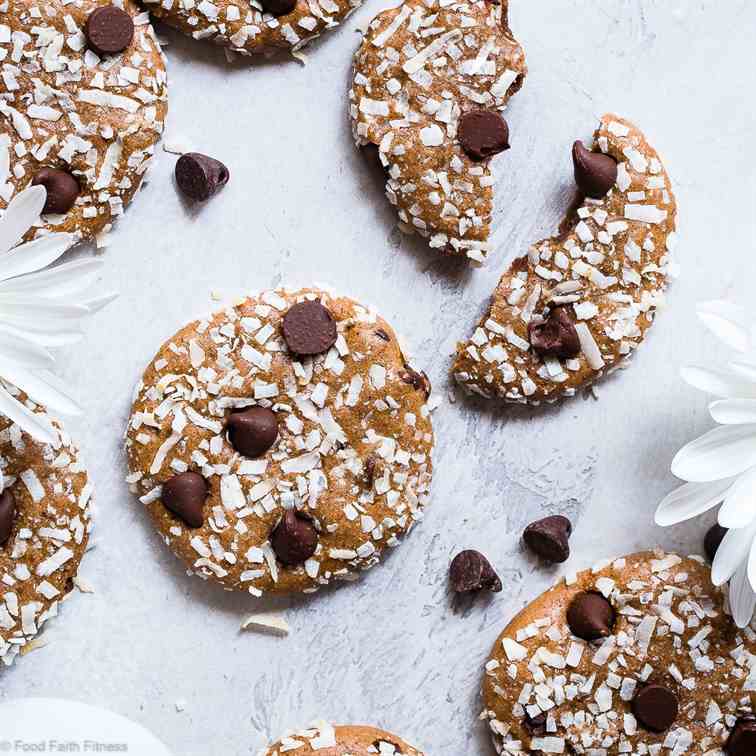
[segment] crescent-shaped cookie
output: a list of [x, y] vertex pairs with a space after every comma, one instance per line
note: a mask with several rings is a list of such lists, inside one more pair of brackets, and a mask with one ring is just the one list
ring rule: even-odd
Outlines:
[[625, 363], [642, 341], [658, 307], [663, 304], [670, 270], [670, 253], [675, 243], [676, 203], [669, 178], [657, 154], [637, 127], [616, 115], [608, 114], [601, 119], [592, 153], [577, 142], [573, 150], [577, 179], [590, 194], [565, 222], [565, 232], [532, 245], [527, 255], [516, 259], [500, 280], [487, 312], [467, 341], [460, 342], [452, 372], [458, 383], [481, 396], [534, 405], [569, 396]]

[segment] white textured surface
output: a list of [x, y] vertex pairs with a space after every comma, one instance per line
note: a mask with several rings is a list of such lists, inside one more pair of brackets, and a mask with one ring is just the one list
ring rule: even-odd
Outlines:
[[[0, 700], [42, 694], [102, 704], [145, 725], [181, 756], [249, 754], [286, 727], [318, 717], [385, 725], [437, 756], [492, 753], [477, 717], [481, 665], [505, 620], [549, 583], [556, 572], [538, 566], [518, 546], [521, 528], [539, 515], [564, 511], [575, 521], [571, 567], [654, 544], [697, 549], [704, 522], [664, 532], [651, 524], [656, 502], [674, 485], [667, 466], [678, 446], [709, 426], [705, 398], [683, 386], [677, 375], [682, 362], [709, 359], [714, 343], [691, 316], [699, 299], [726, 296], [750, 303], [756, 246], [753, 128], [756, 121], [752, 36], [756, 5], [742, 1], [634, 0], [512, 0], [512, 26], [527, 51], [530, 76], [508, 110], [513, 148], [495, 161], [497, 249], [478, 271], [435, 256], [420, 242], [400, 237], [380, 189], [351, 146], [344, 94], [358, 25], [383, 7], [372, 0], [341, 29], [311, 49], [309, 64], [226, 65], [223, 52], [170, 35], [171, 113], [168, 139], [226, 160], [233, 178], [221, 195], [197, 211], [184, 206], [171, 183], [175, 157], [162, 153], [146, 187], [112, 238], [102, 288], [117, 287], [122, 296], [89, 326], [88, 340], [63, 357], [61, 368], [88, 406], [87, 417], [74, 426], [98, 488], [97, 548], [86, 557], [82, 571], [97, 593], [75, 596], [46, 633], [51, 642], [2, 675]], [[635, 120], [663, 156], [674, 182], [680, 207], [682, 276], [631, 369], [599, 386], [600, 400], [579, 398], [538, 412], [448, 400], [434, 415], [438, 442], [433, 507], [406, 544], [360, 582], [302, 600], [257, 603], [188, 578], [158, 539], [126, 486], [121, 441], [133, 384], [161, 342], [190, 317], [214, 306], [209, 292], [235, 293], [285, 282], [324, 282], [376, 305], [406, 338], [443, 397], [454, 340], [466, 335], [507, 261], [555, 228], [572, 193], [570, 146], [575, 137], [589, 138], [598, 116], [608, 109]], [[506, 585], [501, 595], [455, 611], [447, 594], [446, 571], [450, 557], [463, 546], [487, 551]], [[284, 639], [238, 630], [249, 612], [283, 608], [292, 633]]]

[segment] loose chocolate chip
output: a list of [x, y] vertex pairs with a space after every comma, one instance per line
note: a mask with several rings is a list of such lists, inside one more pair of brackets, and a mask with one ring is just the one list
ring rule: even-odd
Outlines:
[[65, 214], [73, 207], [80, 192], [79, 182], [70, 174], [61, 170], [47, 167], [39, 170], [31, 181], [34, 186], [40, 185], [45, 187], [47, 194], [43, 214]]
[[531, 323], [528, 328], [529, 338], [531, 345], [535, 352], [541, 356], [554, 356], [564, 360], [577, 356], [580, 352], [580, 343], [573, 319], [565, 307], [554, 307], [550, 312], [546, 321], [538, 324]]
[[475, 592], [484, 589], [499, 593], [502, 589], [502, 582], [485, 556], [476, 550], [465, 550], [456, 555], [451, 563], [449, 576], [453, 590], [457, 593]]
[[278, 423], [276, 415], [271, 409], [260, 406], [253, 406], [246, 409], [234, 412], [229, 417], [226, 425], [229, 441], [237, 452], [248, 457], [257, 457], [263, 454], [274, 445], [278, 436]]
[[204, 515], [203, 510], [208, 494], [208, 488], [205, 479], [199, 474], [195, 472], [185, 472], [176, 475], [163, 484], [161, 498], [163, 505], [180, 518], [189, 526], [193, 528], [200, 528], [204, 522]]
[[598, 152], [593, 152], [585, 148], [580, 140], [574, 143], [572, 151], [575, 181], [581, 191], [589, 197], [599, 199], [604, 197], [615, 184], [617, 177], [617, 163], [611, 156]]
[[458, 136], [462, 147], [469, 157], [475, 160], [482, 160], [510, 148], [508, 124], [498, 112], [489, 110], [474, 110], [463, 114], [459, 119], [458, 130]]
[[322, 354], [332, 347], [337, 338], [337, 326], [329, 310], [319, 300], [309, 300], [293, 305], [283, 317], [283, 332], [284, 338], [290, 351], [297, 355], [308, 356]]
[[545, 712], [541, 712], [533, 718], [526, 712], [524, 723], [526, 728], [531, 735], [537, 737], [542, 737], [546, 735], [547, 716]]
[[756, 752], [756, 719], [748, 718], [741, 718], [736, 723], [729, 737], [725, 746], [725, 750], [728, 756], [753, 756]]
[[297, 0], [260, 0], [264, 10], [274, 16], [279, 17], [291, 13], [295, 8], [297, 4]]
[[84, 30], [89, 46], [100, 55], [110, 55], [120, 53], [130, 45], [134, 35], [134, 25], [131, 16], [125, 11], [113, 5], [99, 7], [90, 13], [87, 19]]
[[271, 534], [271, 545], [279, 561], [286, 565], [292, 566], [301, 564], [311, 557], [315, 552], [318, 544], [318, 534], [316, 529], [309, 519], [292, 509], [288, 509], [282, 519]]
[[423, 391], [426, 399], [430, 397], [432, 387], [429, 378], [425, 372], [418, 372], [408, 365], [404, 364], [404, 371], [400, 373], [400, 377], [403, 382], [413, 386], [414, 389]]
[[710, 562], [713, 562], [719, 547], [728, 530], [716, 523], [706, 533], [704, 541], [704, 550]]
[[674, 692], [665, 686], [657, 684], [647, 684], [637, 690], [632, 702], [632, 710], [639, 723], [646, 729], [656, 733], [661, 733], [668, 729], [677, 719], [679, 708], [678, 698]]
[[12, 531], [15, 517], [15, 504], [13, 496], [9, 489], [5, 489], [0, 496], [0, 546], [3, 546], [9, 539]]
[[555, 563], [565, 562], [569, 558], [570, 552], [568, 540], [572, 531], [572, 524], [567, 518], [559, 515], [544, 518], [528, 525], [523, 534], [523, 540], [530, 549], [545, 560]]
[[609, 601], [600, 594], [593, 592], [586, 592], [575, 595], [567, 610], [567, 621], [571, 631], [575, 636], [588, 641], [596, 640], [610, 635], [615, 621], [615, 613]]
[[185, 153], [178, 160], [175, 167], [175, 176], [178, 187], [189, 198], [196, 201], [206, 201], [228, 182], [230, 175], [228, 168], [221, 162], [208, 156], [198, 153]]

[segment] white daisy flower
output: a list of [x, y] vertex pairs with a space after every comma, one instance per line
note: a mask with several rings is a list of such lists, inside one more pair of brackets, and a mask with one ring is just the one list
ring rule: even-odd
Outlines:
[[756, 323], [752, 322], [743, 309], [725, 301], [710, 301], [697, 306], [697, 314], [706, 327], [736, 353], [724, 367], [689, 366], [682, 369], [682, 377], [690, 385], [718, 398], [709, 405], [710, 415], [719, 426], [684, 446], [673, 459], [671, 469], [674, 475], [687, 482], [666, 496], [657, 509], [655, 520], [660, 526], [670, 526], [701, 514], [721, 503], [718, 519], [720, 525], [728, 530], [717, 551], [712, 568], [712, 580], [715, 585], [729, 583], [729, 602], [733, 617], [740, 628], [750, 624], [756, 605]]
[[43, 186], [35, 186], [20, 192], [9, 204], [0, 220], [0, 412], [41, 442], [54, 443], [56, 438], [48, 423], [16, 398], [21, 390], [35, 402], [61, 414], [74, 415], [81, 412], [71, 393], [51, 371], [54, 359], [48, 348], [68, 344], [82, 338], [81, 320], [114, 299], [114, 295], [93, 299], [82, 298], [81, 292], [92, 284], [102, 264], [101, 260], [90, 258], [71, 261], [51, 268], [47, 268], [77, 241], [71, 234], [58, 233], [42, 236], [30, 242], [19, 244], [26, 232], [38, 223], [47, 196]]

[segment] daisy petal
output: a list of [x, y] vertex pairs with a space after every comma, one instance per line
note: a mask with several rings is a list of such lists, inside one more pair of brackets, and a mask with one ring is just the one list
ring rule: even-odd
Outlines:
[[0, 250], [9, 250], [17, 244], [32, 225], [38, 222], [46, 200], [46, 191], [43, 186], [28, 188], [15, 196], [6, 209], [0, 222]]
[[756, 534], [756, 522], [742, 529], [728, 530], [717, 550], [712, 566], [711, 579], [713, 584], [717, 586], [722, 585], [730, 579], [738, 568], [746, 559], [749, 553], [753, 539]]
[[698, 366], [686, 366], [681, 369], [681, 376], [684, 381], [695, 388], [715, 396], [756, 398], [756, 384], [729, 372]]
[[89, 310], [90, 314], [92, 314], [97, 312], [119, 297], [119, 292], [112, 292], [101, 296], [86, 301], [81, 303]]
[[59, 297], [68, 296], [89, 287], [95, 280], [103, 261], [96, 259], [77, 260], [16, 278], [0, 282], [0, 294], [25, 294], [32, 293], [37, 296], [50, 297]]
[[0, 370], [4, 379], [13, 384], [26, 393], [32, 400], [56, 412], [67, 415], [74, 416], [81, 414], [81, 409], [61, 380], [47, 370], [34, 371], [15, 366], [2, 366]]
[[663, 527], [670, 526], [699, 515], [720, 503], [732, 483], [732, 478], [703, 483], [686, 483], [668, 494], [658, 506], [655, 516], [655, 523]]
[[756, 595], [748, 578], [750, 560], [744, 560], [734, 575], [729, 587], [729, 593], [730, 609], [736, 625], [741, 628], [748, 626], [752, 619], [756, 603]]
[[80, 326], [75, 324], [70, 326], [66, 329], [61, 329], [54, 333], [34, 333], [20, 328], [16, 328], [0, 323], [0, 333], [9, 333], [17, 336], [35, 345], [50, 347], [56, 347], [68, 345], [80, 341], [83, 336], [83, 332]]
[[89, 313], [85, 306], [64, 304], [41, 298], [8, 298], [0, 296], [0, 307], [3, 322], [27, 331], [56, 333], [62, 330], [70, 330], [81, 319]]
[[0, 376], [2, 372], [2, 367], [6, 365], [17, 364], [27, 368], [38, 369], [49, 367], [53, 364], [53, 357], [43, 346], [33, 343], [18, 335], [4, 331], [0, 331]]
[[730, 347], [740, 351], [746, 351], [750, 345], [750, 339], [748, 321], [745, 311], [741, 308], [726, 301], [719, 300], [700, 303], [696, 308], [699, 319], [714, 335]]
[[756, 517], [756, 508], [754, 508], [753, 492], [756, 485], [756, 467], [752, 467], [737, 478], [727, 493], [723, 504], [718, 514], [718, 521], [724, 528], [742, 528], [753, 522]]
[[743, 360], [736, 360], [728, 363], [728, 367], [733, 374], [750, 382], [756, 383], [756, 363]]
[[70, 234], [57, 233], [41, 237], [19, 246], [0, 256], [0, 280], [5, 280], [41, 269], [55, 261], [75, 243], [76, 237]]
[[711, 416], [714, 421], [720, 424], [728, 425], [756, 423], [756, 399], [722, 399], [712, 402], [709, 406], [709, 411]]
[[4, 388], [0, 387], [0, 412], [27, 432], [34, 438], [41, 442], [56, 445], [58, 441], [57, 434], [47, 418], [31, 411], [8, 393]]
[[700, 482], [719, 480], [739, 474], [756, 463], [756, 424], [744, 424], [742, 425], [731, 425], [715, 428], [689, 443], [677, 452], [671, 464], [671, 471], [677, 477], [685, 481]]

